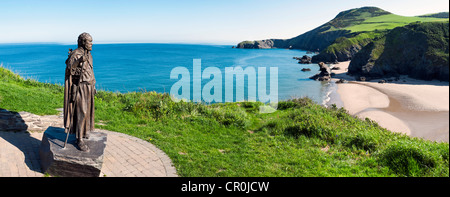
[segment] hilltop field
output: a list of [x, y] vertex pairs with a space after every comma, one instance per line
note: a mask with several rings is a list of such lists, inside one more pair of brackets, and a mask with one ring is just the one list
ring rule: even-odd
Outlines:
[[450, 20], [447, 18], [421, 17], [412, 17], [402, 16], [394, 14], [387, 14], [374, 17], [369, 17], [367, 13], [359, 16], [364, 19], [361, 23], [357, 23], [357, 24], [344, 27], [339, 30], [348, 30], [352, 33], [359, 32], [366, 32], [378, 30], [380, 31], [385, 30], [393, 29], [397, 27], [404, 26], [417, 21], [424, 22], [444, 22]]

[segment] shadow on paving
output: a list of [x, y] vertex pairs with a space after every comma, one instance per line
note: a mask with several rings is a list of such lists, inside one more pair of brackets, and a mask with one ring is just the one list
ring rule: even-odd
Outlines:
[[[29, 132], [27, 131], [28, 127], [25, 122], [22, 118], [19, 113], [6, 110], [0, 108], [0, 137], [11, 144], [16, 147], [23, 152], [24, 156], [24, 161], [29, 169], [36, 172], [41, 172], [40, 164], [39, 151], [41, 140], [35, 138], [31, 136]], [[10, 162], [16, 162], [14, 161], [7, 161]]]

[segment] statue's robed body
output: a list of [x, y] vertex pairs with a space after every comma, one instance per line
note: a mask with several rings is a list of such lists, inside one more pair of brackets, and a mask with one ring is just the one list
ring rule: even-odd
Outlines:
[[70, 52], [67, 60], [66, 60], [64, 102], [64, 125], [71, 133], [75, 133], [79, 144], [83, 139], [89, 138], [90, 132], [94, 130], [94, 94], [96, 93], [95, 86], [96, 81], [94, 76], [93, 67], [93, 60], [90, 52], [92, 45], [92, 43], [87, 47], [83, 46], [83, 40], [80, 45], [80, 37], [79, 39], [78, 48]]

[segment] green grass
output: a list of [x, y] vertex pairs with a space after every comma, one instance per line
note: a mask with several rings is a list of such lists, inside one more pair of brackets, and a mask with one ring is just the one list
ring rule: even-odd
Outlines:
[[362, 23], [343, 28], [343, 29], [348, 30], [352, 32], [364, 32], [378, 30], [386, 30], [393, 29], [396, 27], [404, 26], [410, 23], [419, 21], [422, 22], [448, 21], [449, 19], [440, 18], [424, 17], [413, 17], [401, 16], [393, 14], [386, 14], [388, 15], [384, 15], [373, 17], [372, 17], [365, 19]]
[[[308, 97], [279, 102], [277, 111], [269, 114], [262, 114], [257, 112], [262, 103], [254, 102], [221, 103], [208, 105], [189, 102], [173, 102], [169, 95], [152, 92], [134, 92], [125, 94], [99, 91], [96, 97], [96, 122], [104, 123], [95, 127], [128, 134], [149, 141], [165, 152], [172, 160], [180, 176], [209, 177], [256, 177], [277, 176], [288, 177], [335, 176], [339, 177], [368, 176], [373, 177], [384, 176], [449, 176], [448, 159], [449, 147], [448, 143], [436, 143], [391, 132], [378, 126], [375, 122], [352, 117], [343, 108], [339, 109], [335, 107], [325, 108], [314, 103]], [[46, 87], [38, 82], [28, 86], [24, 81], [1, 67], [0, 73], [5, 73], [0, 90], [1, 101], [0, 106], [6, 108], [13, 105], [16, 111], [29, 109], [39, 111], [35, 108], [53, 108], [62, 107], [62, 103], [54, 105], [50, 103], [42, 102], [40, 97], [29, 98], [30, 105], [39, 105], [35, 107], [27, 107], [11, 101], [12, 97], [6, 96], [17, 88], [24, 89], [15, 97], [27, 97], [26, 90], [37, 94], [36, 88], [48, 89], [48, 93], [56, 90], [56, 94], [43, 94], [44, 100], [59, 99], [62, 92], [61, 88]], [[10, 103], [4, 107], [4, 103]]]
[[63, 87], [58, 85], [46, 83], [41, 83], [31, 79], [24, 80], [23, 78], [7, 69], [3, 68], [0, 64], [0, 108], [4, 108], [13, 111], [28, 111], [39, 115], [50, 114], [58, 114], [57, 108], [61, 108], [63, 104]]
[[385, 32], [378, 31], [375, 31], [371, 32], [363, 32], [356, 35], [352, 37], [347, 38], [345, 37], [341, 37], [335, 40], [334, 43], [327, 47], [324, 51], [326, 53], [333, 53], [333, 54], [350, 50], [352, 46], [358, 46], [361, 48], [376, 39], [383, 36]]
[[388, 12], [376, 7], [361, 7], [363, 8], [352, 9], [340, 12], [334, 19], [327, 23], [329, 25], [337, 29], [340, 29], [353, 26], [358, 25], [362, 23], [369, 18], [385, 15], [390, 14], [392, 14]]

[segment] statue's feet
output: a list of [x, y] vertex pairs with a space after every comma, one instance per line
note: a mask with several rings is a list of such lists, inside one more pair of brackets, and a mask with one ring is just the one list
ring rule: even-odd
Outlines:
[[77, 144], [81, 151], [85, 152], [89, 152], [89, 148], [85, 142], [83, 141], [85, 140], [79, 139]]

